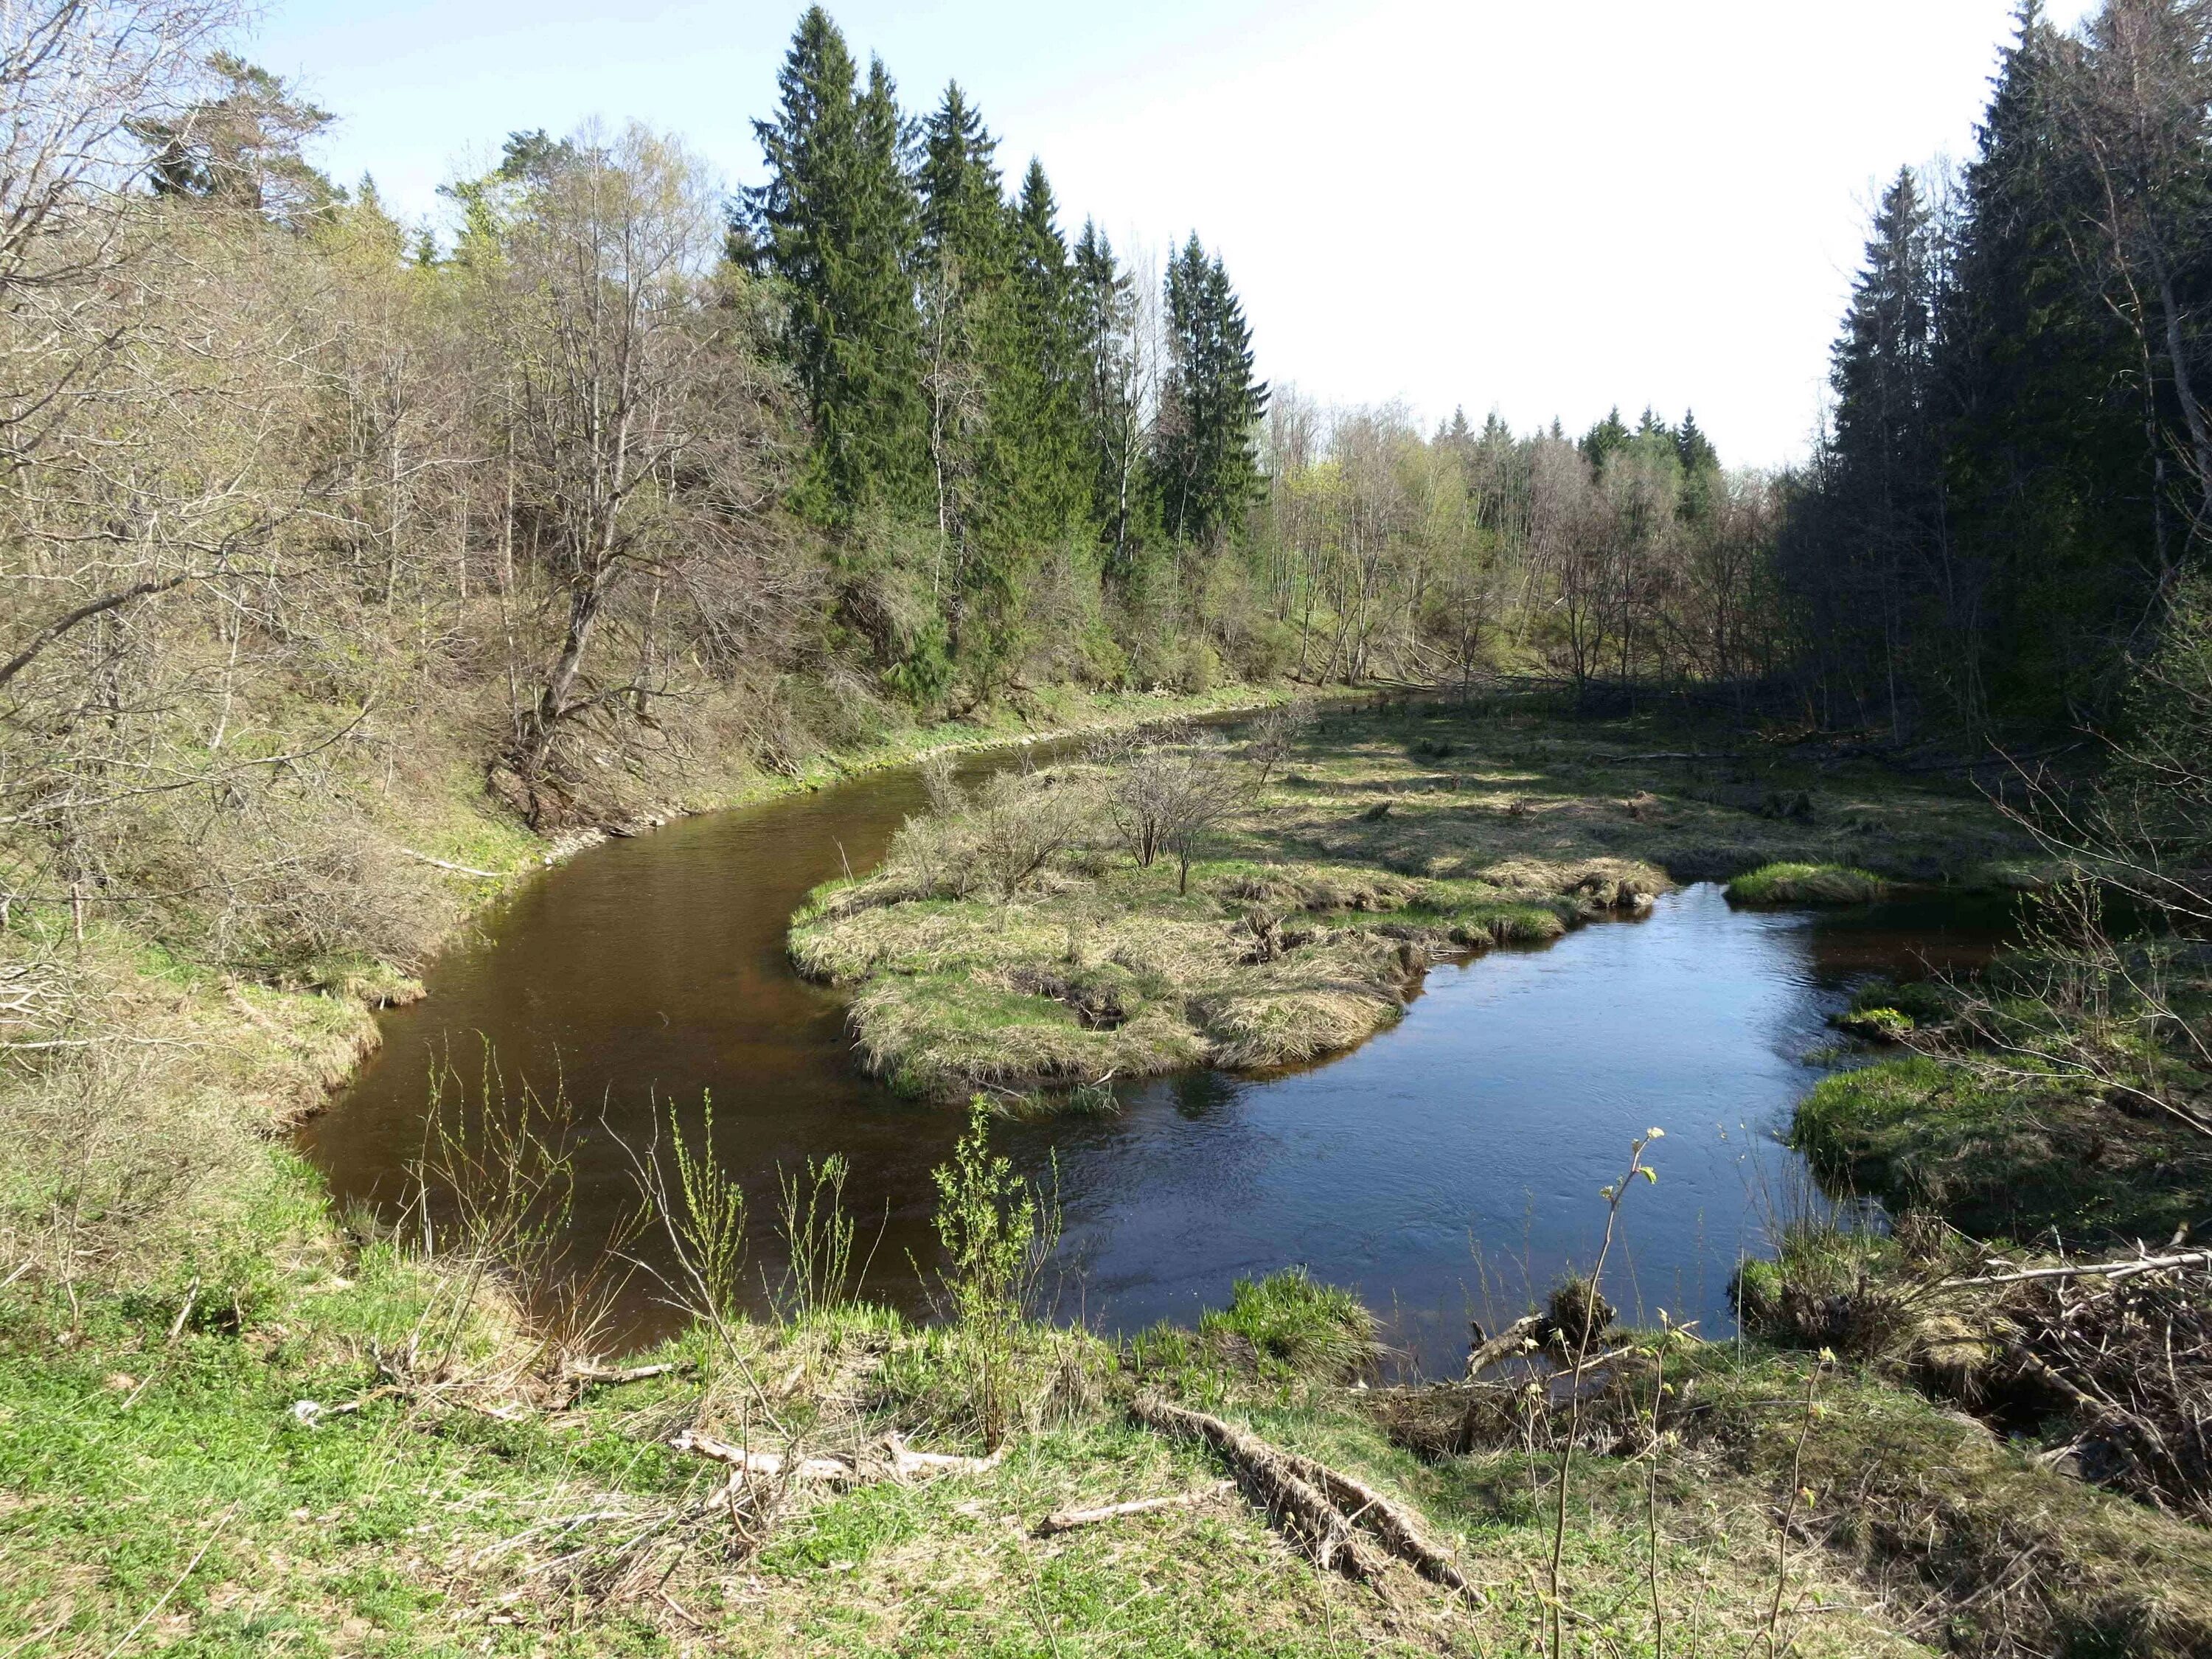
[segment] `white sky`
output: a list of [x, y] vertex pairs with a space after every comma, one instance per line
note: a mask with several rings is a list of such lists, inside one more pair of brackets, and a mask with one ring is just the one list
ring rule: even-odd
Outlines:
[[[1559, 417], [1577, 432], [1613, 406], [1695, 411], [1731, 464], [1776, 465], [1802, 454], [1874, 193], [1899, 164], [1966, 153], [2014, 0], [1127, 0], [1085, 7], [1024, 0], [853, 0], [830, 8], [860, 56], [878, 51], [917, 110], [956, 76], [980, 104], [1011, 178], [1041, 155], [1073, 232], [1091, 213], [1115, 237], [1165, 247], [1194, 228], [1224, 255], [1254, 325], [1262, 373], [1329, 402], [1404, 402], [1423, 419], [1498, 408], [1519, 428]], [[753, 0], [273, 0], [249, 51], [342, 117], [320, 159], [349, 183], [367, 170], [403, 214], [437, 215], [434, 187], [466, 160], [482, 164], [509, 130], [633, 118], [682, 135], [734, 184], [758, 176], [750, 121], [772, 107], [775, 74], [800, 7]], [[2055, 21], [2070, 24], [2088, 0], [2057, 0]]]

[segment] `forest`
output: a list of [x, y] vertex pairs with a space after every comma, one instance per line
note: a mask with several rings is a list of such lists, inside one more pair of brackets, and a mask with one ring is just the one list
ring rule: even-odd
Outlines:
[[677, 137], [641, 129], [511, 134], [495, 168], [450, 184], [446, 227], [403, 227], [366, 179], [342, 188], [311, 163], [326, 114], [216, 42], [220, 9], [194, 3], [100, 43], [99, 82], [61, 57], [19, 52], [7, 266], [6, 730], [10, 903], [159, 904], [185, 861], [241, 838], [235, 820], [283, 812], [294, 751], [350, 776], [384, 772], [420, 714], [533, 826], [589, 823], [680, 790], [703, 756], [785, 769], [883, 725], [994, 705], [1042, 684], [1203, 691], [1227, 682], [1466, 684], [1499, 673], [1570, 684], [1583, 702], [1672, 693], [1899, 744], [2124, 723], [2142, 665], [2197, 615], [2212, 446], [2203, 408], [2203, 52], [2189, 9], [2116, 5], [2075, 36], [2023, 9], [1970, 162], [1954, 173], [1904, 171], [1885, 194], [1834, 356], [1832, 405], [1810, 461], [1780, 477], [1729, 471], [1690, 415], [1521, 433], [1459, 416], [1425, 432], [1398, 408], [1328, 410], [1255, 378], [1254, 339], [1226, 268], [1194, 232], [1158, 267], [1061, 207], [1038, 161], [1015, 173], [957, 84], [918, 115], [817, 8], [798, 24], [760, 139], [767, 182], [732, 195]]

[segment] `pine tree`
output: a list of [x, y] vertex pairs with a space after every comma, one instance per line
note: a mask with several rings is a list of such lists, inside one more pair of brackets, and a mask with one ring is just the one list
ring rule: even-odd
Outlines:
[[1255, 429], [1267, 408], [1267, 387], [1255, 379], [1249, 329], [1219, 258], [1210, 260], [1194, 233], [1169, 267], [1164, 286], [1169, 327], [1169, 359], [1156, 440], [1156, 466], [1164, 528], [1179, 543], [1205, 546], [1240, 530], [1244, 512], [1261, 489]]
[[916, 206], [904, 165], [905, 133], [890, 76], [876, 60], [863, 91], [848, 48], [825, 12], [817, 5], [802, 15], [780, 74], [776, 118], [754, 123], [769, 173], [769, 183], [744, 193], [745, 240], [756, 264], [774, 277], [788, 307], [788, 349], [814, 431], [811, 476], [799, 493], [802, 504], [830, 522], [847, 522], [870, 503], [902, 509], [918, 507], [925, 496], [925, 424], [921, 398], [919, 333], [908, 272], [918, 228]]

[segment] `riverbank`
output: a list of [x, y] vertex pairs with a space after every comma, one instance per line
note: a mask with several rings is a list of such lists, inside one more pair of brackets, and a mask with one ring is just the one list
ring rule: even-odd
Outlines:
[[2029, 847], [1972, 793], [1917, 783], [1863, 765], [1825, 769], [1777, 753], [1697, 757], [1682, 732], [1657, 721], [1573, 721], [1517, 705], [1472, 708], [1439, 701], [1385, 711], [1338, 709], [1291, 729], [1253, 730], [1227, 746], [1199, 732], [1170, 744], [1071, 759], [989, 797], [943, 800], [934, 817], [909, 826], [878, 872], [824, 884], [793, 920], [790, 951], [801, 972], [852, 993], [852, 1025], [863, 1062], [906, 1092], [957, 1100], [975, 1089], [1066, 1088], [1200, 1066], [1259, 1069], [1304, 1063], [1352, 1047], [1395, 1021], [1431, 963], [1548, 940], [1598, 917], [1633, 917], [1676, 882], [1741, 877], [1746, 902], [1863, 900], [1891, 882], [2004, 888], [2024, 880]]
[[[16, 1285], [0, 1291], [0, 1638], [23, 1653], [107, 1653], [129, 1638], [215, 1659], [266, 1655], [1032, 1653], [1533, 1656], [1544, 1650], [1553, 1556], [1573, 1652], [1696, 1652], [1754, 1651], [1770, 1632], [1830, 1659], [1948, 1652], [2179, 1654], [2212, 1638], [2212, 1549], [2201, 1530], [2057, 1474], [1965, 1419], [1847, 1360], [1661, 1333], [1603, 1333], [1608, 1380], [1568, 1424], [1564, 1398], [1536, 1405], [1512, 1376], [1406, 1389], [1364, 1382], [1371, 1322], [1350, 1303], [1291, 1279], [1249, 1287], [1196, 1330], [1162, 1330], [1124, 1346], [1026, 1323], [994, 1340], [990, 1397], [1006, 1426], [995, 1455], [976, 1416], [981, 1373], [964, 1327], [920, 1330], [883, 1311], [834, 1305], [693, 1334], [617, 1368], [591, 1368], [516, 1324], [483, 1289], [464, 1307], [452, 1271], [386, 1239], [289, 1260], [248, 1295], [65, 1304]], [[1133, 1415], [1144, 1399], [1180, 1400], [1392, 1503], [1469, 1581], [1458, 1594], [1389, 1559], [1370, 1531], [1358, 1572], [1316, 1563], [1314, 1540], [1226, 1479], [1239, 1465]], [[742, 1481], [697, 1448], [734, 1444], [823, 1474]], [[944, 1465], [880, 1479], [890, 1433]], [[1555, 1443], [1572, 1431], [1584, 1444], [1564, 1468]]]
[[[341, 1066], [367, 1016], [359, 996], [222, 985], [141, 947], [124, 964], [161, 990], [132, 1005], [158, 1064], [203, 1066], [198, 1120], [173, 1124], [175, 1072], [113, 1071], [102, 1085], [100, 1148], [152, 1150], [115, 1172], [147, 1181], [187, 1144], [199, 1161], [137, 1196], [190, 1195], [157, 1231], [126, 1250], [118, 1187], [28, 1218], [47, 1262], [0, 1287], [0, 1651], [252, 1655], [1022, 1653], [1536, 1654], [1553, 1607], [1583, 1650], [1720, 1651], [1791, 1637], [1797, 1652], [1838, 1656], [2051, 1650], [2170, 1653], [2210, 1629], [2192, 1585], [2209, 1581], [2197, 1530], [2045, 1467], [1869, 1362], [1782, 1340], [1704, 1345], [1662, 1332], [1605, 1334], [1607, 1382], [1577, 1426], [1504, 1370], [1465, 1383], [1392, 1387], [1357, 1303], [1291, 1275], [1249, 1288], [1197, 1324], [1112, 1343], [1035, 1320], [1035, 1306], [930, 1285], [955, 1320], [930, 1328], [784, 1283], [775, 1318], [710, 1318], [665, 1347], [605, 1365], [587, 1318], [521, 1306], [501, 1288], [526, 1268], [538, 1206], [562, 1203], [561, 1167], [518, 1149], [472, 1224], [390, 1232], [363, 1214], [334, 1218], [316, 1175], [252, 1129], [277, 1097], [258, 1055], [285, 1056], [281, 1076]], [[1554, 820], [1510, 860], [1640, 860], [1636, 825], [1694, 847], [1747, 840], [1745, 860], [1831, 859], [1820, 815], [1864, 807], [1879, 781], [1817, 794], [1809, 823], [1656, 788], [1613, 788], [1607, 744], [1655, 733], [1528, 718], [1515, 742], [1573, 746], [1548, 797], [1533, 766], [1484, 787], [1492, 757], [1470, 754], [1459, 790], [1355, 787], [1404, 765], [1444, 776], [1437, 724], [1358, 714], [1314, 735], [1352, 752], [1286, 763], [1296, 866], [1330, 927], [1465, 927], [1496, 898], [1495, 863], [1412, 867], [1412, 855], [1468, 859], [1451, 798], [1491, 796], [1500, 835]], [[1139, 1414], [1145, 1399], [1181, 1402], [1356, 1480], [1398, 1505], [1471, 1582], [1459, 1595], [1390, 1559], [1356, 1579], [1263, 1502], [1221, 1484], [1239, 1466]], [[794, 1225], [767, 1213], [713, 1231], [715, 1198], [671, 1171], [660, 1218], [740, 1276], [753, 1240]], [[1020, 1195], [988, 1186], [980, 1192], [951, 1164], [939, 1214], [959, 1238], [1005, 1244]], [[1388, 889], [1358, 890], [1318, 837], [1403, 836]], [[1967, 835], [1897, 848], [1899, 860], [1955, 858], [1962, 879], [2008, 849]], [[218, 1053], [198, 1024], [234, 997], [269, 1028]], [[1917, 790], [1891, 810], [1971, 831], [1968, 801]], [[801, 1460], [732, 1487], [716, 1443]], [[1052, 1515], [1155, 1498], [1156, 1509], [1054, 1529]], [[1604, 895], [1596, 886], [1526, 906], [1559, 924]], [[889, 1434], [950, 1464], [899, 1467]], [[1188, 898], [1224, 873], [1194, 860]], [[1164, 902], [1174, 872], [1138, 895]], [[218, 1165], [258, 1173], [228, 1188]], [[2039, 1570], [2014, 1572], [2022, 1540]]]

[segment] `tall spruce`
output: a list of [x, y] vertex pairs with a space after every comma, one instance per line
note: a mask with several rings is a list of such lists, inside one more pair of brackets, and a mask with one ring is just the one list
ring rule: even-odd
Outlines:
[[952, 82], [921, 126], [918, 174], [920, 204], [917, 281], [931, 487], [939, 548], [933, 589], [949, 612], [956, 642], [973, 575], [974, 538], [989, 510], [985, 501], [989, 420], [992, 311], [1004, 274], [1004, 212], [994, 139], [957, 82]]
[[754, 123], [769, 171], [768, 182], [743, 194], [746, 235], [755, 263], [774, 277], [788, 309], [788, 354], [811, 418], [813, 442], [810, 476], [797, 493], [802, 505], [830, 522], [848, 522], [871, 504], [911, 509], [926, 495], [925, 428], [920, 383], [920, 333], [908, 274], [918, 230], [916, 204], [905, 167], [905, 131], [890, 77], [878, 59], [861, 88], [847, 42], [818, 5], [802, 15], [778, 77], [779, 108], [774, 118]]
[[1830, 585], [1831, 641], [1852, 640], [1860, 706], [1878, 707], [1893, 731], [1904, 729], [1915, 680], [1908, 654], [1923, 631], [1916, 625], [1936, 540], [1942, 533], [1933, 375], [1934, 289], [1929, 216], [1913, 173], [1903, 168], [1882, 197], [1831, 370], [1834, 402], [1831, 431], [1820, 462], [1831, 509], [1849, 529], [1827, 552], [1817, 580]]
[[1164, 529], [1179, 543], [1205, 547], [1240, 531], [1245, 510], [1259, 495], [1262, 480], [1258, 463], [1257, 427], [1267, 408], [1267, 387], [1255, 378], [1250, 331], [1219, 258], [1208, 258], [1195, 233], [1170, 265], [1165, 280], [1169, 353], [1156, 432], [1156, 467]]
[[1084, 526], [1091, 518], [1091, 480], [1088, 475], [1083, 420], [1084, 339], [1069, 252], [1057, 222], [1057, 204], [1042, 164], [1032, 159], [1008, 224], [1010, 248], [1000, 405], [1006, 441], [1000, 451], [1010, 473], [1007, 505], [1016, 534], [1034, 540], [1056, 540]]
[[2058, 117], [2060, 78], [2080, 73], [2079, 51], [2054, 31], [2033, 0], [2022, 6], [1964, 183], [1963, 221], [1938, 345], [1943, 388], [1954, 404], [1944, 459], [1958, 534], [1947, 575], [1960, 680], [1952, 695], [1966, 714], [2069, 720], [2101, 702], [2121, 655], [2114, 647], [2139, 610], [2132, 570], [2155, 538], [2159, 506], [2152, 459], [2143, 447], [2141, 378], [2107, 307], [2082, 282], [2077, 208], [2094, 187], [2066, 151]]

